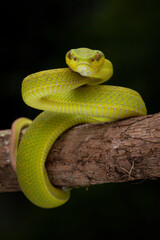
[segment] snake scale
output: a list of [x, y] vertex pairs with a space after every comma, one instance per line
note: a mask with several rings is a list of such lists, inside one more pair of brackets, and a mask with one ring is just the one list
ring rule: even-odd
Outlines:
[[[49, 150], [58, 137], [66, 130], [78, 124], [87, 123], [93, 123], [103, 121], [107, 122], [125, 118], [146, 115], [147, 111], [144, 102], [141, 97], [136, 91], [123, 87], [104, 85], [98, 85], [109, 79], [113, 73], [112, 63], [106, 59], [103, 53], [98, 50], [93, 50], [86, 48], [79, 48], [68, 51], [65, 58], [69, 68], [64, 68], [48, 70], [35, 73], [28, 76], [22, 81], [22, 97], [25, 103], [30, 106], [37, 109], [44, 110], [32, 121], [26, 118], [17, 119], [12, 126], [12, 131], [10, 149], [10, 157], [13, 166], [16, 170], [19, 183], [23, 192], [30, 201], [36, 205], [43, 208], [51, 208], [59, 206], [65, 203], [70, 198], [70, 189], [65, 191], [52, 185], [49, 180], [45, 167], [45, 163]], [[19, 145], [18, 142], [20, 131], [24, 126], [29, 126]]]

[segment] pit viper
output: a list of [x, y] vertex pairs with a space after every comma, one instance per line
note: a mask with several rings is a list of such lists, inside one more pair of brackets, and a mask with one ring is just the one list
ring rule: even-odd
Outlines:
[[[66, 130], [76, 125], [84, 123], [107, 122], [137, 116], [146, 115], [147, 112], [145, 104], [140, 95], [135, 91], [124, 87], [104, 85], [98, 85], [109, 79], [113, 73], [113, 67], [111, 62], [105, 58], [104, 54], [98, 50], [93, 50], [86, 48], [78, 48], [68, 51], [65, 57], [68, 68], [53, 69], [41, 71], [30, 75], [25, 78], [22, 83], [22, 97], [25, 103], [30, 106], [37, 109], [44, 110], [32, 121], [26, 118], [21, 118], [15, 121], [12, 126], [12, 130], [10, 148], [10, 157], [13, 166], [16, 170], [19, 183], [23, 192], [30, 201], [36, 205], [43, 208], [52, 208], [57, 207], [65, 203], [70, 198], [70, 189], [66, 190], [61, 189], [54, 186], [50, 183], [45, 166], [46, 159], [51, 147], [58, 137]], [[22, 139], [18, 145], [20, 131], [24, 126], [28, 126], [27, 130]]]

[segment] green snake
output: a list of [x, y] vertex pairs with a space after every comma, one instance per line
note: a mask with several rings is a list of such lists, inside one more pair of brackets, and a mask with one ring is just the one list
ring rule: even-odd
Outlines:
[[[73, 126], [84, 123], [106, 122], [143, 115], [146, 115], [147, 111], [144, 102], [141, 97], [136, 91], [123, 87], [103, 85], [97, 85], [106, 81], [112, 76], [113, 72], [112, 63], [106, 59], [103, 53], [98, 50], [93, 50], [86, 48], [79, 48], [68, 51], [65, 58], [69, 68], [64, 68], [41, 71], [30, 75], [25, 78], [22, 83], [22, 98], [26, 104], [36, 109], [45, 110], [41, 113], [32, 121], [25, 118], [21, 118], [15, 121], [12, 126], [12, 131], [10, 149], [10, 157], [13, 166], [16, 170], [19, 183], [23, 192], [30, 201], [36, 205], [43, 208], [51, 208], [59, 206], [65, 203], [70, 198], [70, 189], [66, 190], [61, 189], [54, 186], [50, 183], [45, 166], [45, 162], [48, 154], [53, 144], [62, 133]], [[20, 131], [24, 126], [28, 126], [27, 130], [22, 139], [18, 145]]]

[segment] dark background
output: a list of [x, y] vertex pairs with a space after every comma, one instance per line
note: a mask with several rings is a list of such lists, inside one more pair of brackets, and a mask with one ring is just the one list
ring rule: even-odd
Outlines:
[[[143, 0], [130, 1], [124, 0], [96, 0], [88, 1], [80, 0], [76, 1], [55, 0], [39, 2], [24, 1], [19, 5], [15, 5], [15, 1], [1, 5], [0, 26], [1, 40], [1, 58], [0, 85], [1, 129], [8, 129], [14, 119], [23, 116], [34, 118], [40, 111], [32, 109], [24, 104], [21, 98], [21, 83], [24, 77], [34, 72], [47, 69], [65, 67], [64, 55], [70, 48], [85, 47], [102, 50], [106, 56], [114, 65], [114, 74], [107, 84], [125, 86], [138, 91], [142, 96], [146, 104], [149, 114], [159, 112], [160, 107], [159, 86], [159, 58], [160, 50], [159, 46], [160, 38], [159, 31], [160, 13], [158, 0], [147, 1]], [[73, 190], [70, 201], [62, 207], [48, 210], [38, 208], [29, 202], [22, 193], [0, 193], [0, 239], [7, 239], [86, 239], [98, 239], [115, 237], [133, 239], [139, 237], [143, 238], [150, 235], [158, 234], [159, 230], [160, 204], [160, 186], [159, 181], [144, 181], [140, 183], [107, 184], [91, 187], [87, 192], [84, 188]]]

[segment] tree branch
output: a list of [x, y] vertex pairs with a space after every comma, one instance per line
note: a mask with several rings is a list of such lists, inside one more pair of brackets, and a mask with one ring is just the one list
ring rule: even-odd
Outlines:
[[[77, 126], [67, 131], [59, 137], [50, 152], [46, 162], [46, 166], [50, 180], [54, 185], [59, 186], [70, 187], [89, 186], [94, 184], [98, 184], [112, 182], [123, 182], [144, 179], [155, 179], [160, 177], [160, 113], [141, 117], [132, 118], [115, 122], [94, 124], [86, 124]], [[10, 130], [0, 131], [0, 192], [19, 191], [20, 189], [15, 173], [10, 165], [9, 152], [9, 148]], [[24, 129], [21, 134], [24, 135]]]

